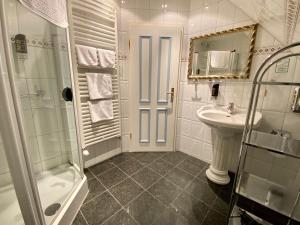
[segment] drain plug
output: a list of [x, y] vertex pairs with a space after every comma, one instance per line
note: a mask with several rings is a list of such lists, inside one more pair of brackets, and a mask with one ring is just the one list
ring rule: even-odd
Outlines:
[[57, 211], [58, 211], [61, 206], [61, 204], [57, 203], [53, 203], [55, 204], [52, 204], [45, 209], [45, 215], [47, 216], [51, 216], [55, 215]]

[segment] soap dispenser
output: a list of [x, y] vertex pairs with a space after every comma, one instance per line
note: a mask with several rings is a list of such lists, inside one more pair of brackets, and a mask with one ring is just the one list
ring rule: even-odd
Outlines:
[[213, 97], [217, 97], [219, 92], [219, 83], [216, 83], [212, 85], [212, 90], [211, 94]]

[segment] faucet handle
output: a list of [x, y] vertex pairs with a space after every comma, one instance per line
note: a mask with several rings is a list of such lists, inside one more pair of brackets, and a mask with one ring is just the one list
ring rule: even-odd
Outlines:
[[227, 109], [228, 113], [232, 114], [234, 110], [234, 102], [229, 102], [227, 106]]
[[234, 106], [234, 102], [229, 102], [228, 104], [228, 108], [232, 108], [233, 110]]

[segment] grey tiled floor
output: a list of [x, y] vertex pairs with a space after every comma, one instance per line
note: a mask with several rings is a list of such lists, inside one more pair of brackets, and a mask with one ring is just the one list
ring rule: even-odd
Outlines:
[[208, 165], [204, 162], [180, 152], [173, 152], [171, 153], [123, 153], [111, 159], [90, 168], [85, 171], [88, 181], [90, 192], [75, 220], [72, 225], [187, 225], [225, 225], [231, 186], [219, 186], [212, 183], [206, 179], [205, 174]]

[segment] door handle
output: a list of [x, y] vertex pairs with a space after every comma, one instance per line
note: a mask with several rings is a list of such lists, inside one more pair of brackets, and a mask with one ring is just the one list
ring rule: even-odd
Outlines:
[[175, 89], [173, 88], [172, 87], [170, 92], [167, 92], [167, 95], [170, 95], [171, 99], [170, 99], [172, 103], [174, 99], [174, 95]]

